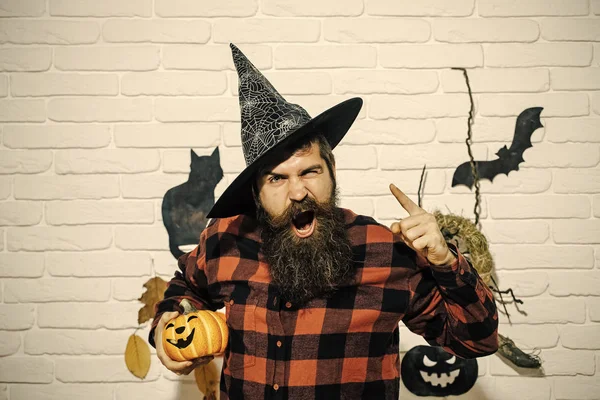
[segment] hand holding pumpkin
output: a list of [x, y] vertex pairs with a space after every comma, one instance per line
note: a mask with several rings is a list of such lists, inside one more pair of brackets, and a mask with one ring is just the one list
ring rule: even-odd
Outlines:
[[163, 345], [163, 332], [168, 321], [169, 321], [176, 317], [180, 314], [177, 312], [165, 312], [161, 317], [155, 329], [155, 339], [157, 356], [163, 365], [168, 369], [178, 375], [187, 375], [199, 366], [209, 362], [214, 358], [213, 356], [201, 357], [195, 360], [177, 361], [170, 358], [165, 351]]
[[162, 347], [157, 345], [157, 354], [162, 363], [173, 372], [180, 374], [187, 374], [198, 366], [206, 363], [213, 359], [213, 355], [224, 352], [228, 342], [228, 328], [221, 314], [206, 310], [198, 310], [185, 298], [180, 304], [184, 309], [184, 314], [180, 315], [176, 312], [164, 313], [156, 327], [155, 336], [155, 343], [162, 343]]

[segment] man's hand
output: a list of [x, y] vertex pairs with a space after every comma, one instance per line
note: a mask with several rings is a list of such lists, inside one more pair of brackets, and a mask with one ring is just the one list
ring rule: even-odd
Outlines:
[[187, 375], [197, 367], [205, 364], [211, 361], [215, 357], [211, 356], [201, 357], [194, 360], [181, 362], [173, 360], [167, 355], [163, 347], [162, 338], [162, 333], [167, 322], [172, 319], [177, 317], [180, 314], [176, 311], [174, 312], [167, 312], [163, 313], [155, 329], [154, 336], [157, 354], [158, 358], [165, 367], [178, 375]]
[[456, 257], [450, 252], [445, 240], [433, 215], [425, 211], [416, 204], [394, 185], [390, 183], [390, 190], [400, 204], [408, 213], [409, 217], [403, 219], [399, 222], [393, 223], [390, 228], [393, 233], [400, 235], [403, 241], [420, 255], [425, 258], [433, 265], [448, 265], [455, 261]]

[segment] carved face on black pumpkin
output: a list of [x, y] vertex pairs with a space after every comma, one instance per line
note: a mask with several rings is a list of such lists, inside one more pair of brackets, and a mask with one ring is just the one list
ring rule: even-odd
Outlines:
[[478, 372], [478, 365], [475, 359], [462, 359], [445, 352], [442, 348], [426, 346], [416, 346], [406, 353], [402, 361], [401, 372], [403, 383], [409, 391], [418, 396], [435, 396], [440, 397], [464, 394], [472, 388], [476, 380]]

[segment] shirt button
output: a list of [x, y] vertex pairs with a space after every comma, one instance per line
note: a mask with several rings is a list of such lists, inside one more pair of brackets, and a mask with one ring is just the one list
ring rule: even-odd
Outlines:
[[234, 301], [232, 298], [229, 302], [230, 305], [234, 305]]
[[285, 308], [289, 308], [288, 309], [292, 307], [292, 304], [290, 302], [286, 302], [285, 306], [287, 307]]
[[282, 342], [281, 341], [277, 341], [276, 345], [278, 346], [276, 347], [281, 347], [282, 346]]
[[274, 384], [273, 387], [273, 388], [276, 392], [279, 388], [279, 385], [278, 384]]

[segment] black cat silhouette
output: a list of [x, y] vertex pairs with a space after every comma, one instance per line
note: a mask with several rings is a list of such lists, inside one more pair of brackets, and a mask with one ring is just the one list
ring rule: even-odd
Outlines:
[[199, 156], [191, 149], [191, 161], [188, 181], [168, 190], [163, 198], [162, 207], [162, 214], [163, 222], [169, 235], [169, 247], [173, 256], [177, 259], [185, 253], [179, 249], [180, 245], [198, 244], [200, 235], [208, 222], [206, 216], [214, 204], [214, 189], [223, 177], [223, 171], [220, 165], [219, 151], [217, 146], [210, 156]]

